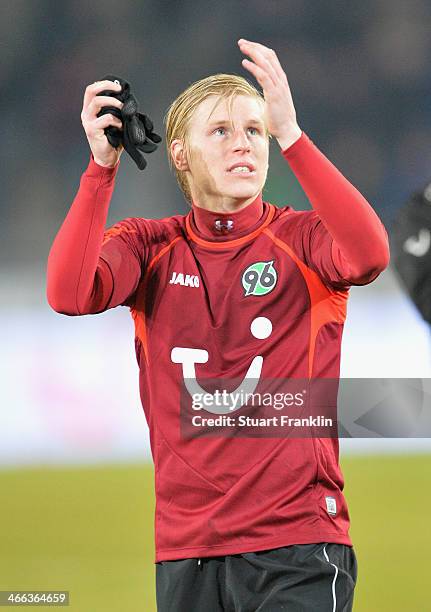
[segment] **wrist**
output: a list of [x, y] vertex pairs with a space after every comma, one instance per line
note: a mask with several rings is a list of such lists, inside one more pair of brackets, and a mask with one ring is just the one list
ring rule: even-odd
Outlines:
[[109, 169], [115, 168], [119, 160], [118, 160], [113, 164], [107, 164], [101, 161], [97, 158], [96, 159], [92, 153], [93, 160], [96, 164], [104, 168], [111, 168]]
[[283, 152], [285, 150], [294, 144], [302, 135], [302, 131], [297, 124], [288, 129], [281, 135], [276, 138]]
[[91, 152], [88, 166], [86, 170], [86, 176], [99, 178], [104, 177], [108, 180], [114, 179], [118, 171], [119, 163], [114, 166], [105, 166], [100, 164], [94, 157]]

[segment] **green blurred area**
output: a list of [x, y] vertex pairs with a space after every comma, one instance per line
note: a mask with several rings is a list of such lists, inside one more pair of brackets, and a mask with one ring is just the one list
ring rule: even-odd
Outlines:
[[[0, 471], [1, 502], [0, 561], [0, 590], [70, 590], [70, 610], [85, 612], [155, 611], [153, 528], [154, 499], [153, 468], [147, 465], [106, 467], [46, 469], [21, 469]], [[431, 455], [385, 455], [381, 456], [344, 457], [342, 463], [346, 484], [345, 490], [352, 521], [352, 535], [358, 560], [359, 574], [354, 607], [355, 612], [423, 612], [430, 609], [427, 579], [430, 567], [427, 555], [431, 549], [431, 531], [429, 526]]]
[[280, 153], [280, 149], [273, 147], [270, 156], [270, 167], [266, 184], [263, 191], [263, 200], [270, 202], [280, 207], [288, 205], [292, 207], [296, 210], [311, 210], [311, 206], [298, 180]]

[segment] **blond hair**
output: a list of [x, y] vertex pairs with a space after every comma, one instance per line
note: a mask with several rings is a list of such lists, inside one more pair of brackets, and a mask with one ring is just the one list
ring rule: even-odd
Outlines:
[[[263, 94], [244, 78], [239, 75], [219, 73], [202, 79], [193, 83], [176, 98], [169, 107], [164, 119], [166, 126], [166, 144], [169, 163], [171, 170], [175, 167], [177, 181], [186, 199], [190, 204], [192, 199], [185, 171], [178, 170], [174, 165], [171, 153], [171, 144], [176, 138], [183, 141], [187, 151], [188, 147], [187, 135], [191, 118], [199, 104], [212, 95], [219, 96], [213, 111], [222, 99], [228, 99], [229, 114], [234, 97], [238, 95], [245, 95], [257, 98], [260, 102], [264, 102]], [[267, 138], [271, 137], [267, 129]]]

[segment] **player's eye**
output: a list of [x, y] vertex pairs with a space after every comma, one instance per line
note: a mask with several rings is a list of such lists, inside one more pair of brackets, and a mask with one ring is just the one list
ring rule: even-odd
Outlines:
[[[217, 127], [214, 131], [213, 133], [219, 135], [226, 135], [227, 131], [225, 127]], [[254, 136], [260, 134], [259, 129], [251, 125], [248, 129], [249, 133]]]

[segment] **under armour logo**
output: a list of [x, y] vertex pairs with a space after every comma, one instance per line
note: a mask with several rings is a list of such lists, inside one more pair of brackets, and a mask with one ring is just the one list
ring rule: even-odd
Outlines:
[[229, 219], [225, 221], [218, 219], [216, 219], [214, 224], [217, 231], [224, 232], [228, 232], [233, 230], [234, 224], [233, 220]]

